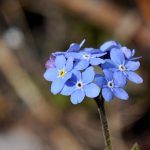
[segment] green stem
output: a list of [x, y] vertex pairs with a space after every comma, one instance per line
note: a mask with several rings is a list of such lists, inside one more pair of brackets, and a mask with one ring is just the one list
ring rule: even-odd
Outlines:
[[107, 121], [107, 118], [105, 112], [104, 103], [104, 99], [100, 94], [100, 97], [96, 97], [95, 100], [96, 103], [98, 107], [98, 110], [101, 122], [103, 135], [104, 137], [106, 148], [106, 150], [113, 150], [112, 144], [110, 136], [109, 129]]

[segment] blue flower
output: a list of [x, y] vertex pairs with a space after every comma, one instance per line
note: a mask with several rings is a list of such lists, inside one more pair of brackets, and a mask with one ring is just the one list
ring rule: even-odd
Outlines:
[[74, 57], [77, 61], [76, 60], [75, 65], [74, 69], [78, 70], [82, 70], [86, 69], [89, 65], [93, 65], [94, 66], [105, 63], [105, 62], [106, 61], [101, 58], [100, 57], [106, 54], [104, 53], [95, 54], [91, 54], [91, 53], [86, 51], [82, 51], [82, 52], [77, 53], [73, 55], [70, 56]]
[[110, 53], [111, 60], [112, 60], [116, 68], [116, 74], [118, 74], [119, 76], [119, 74], [123, 76], [123, 75], [127, 77], [127, 79], [128, 79], [133, 82], [138, 84], [143, 82], [143, 80], [139, 75], [134, 72], [135, 71], [140, 67], [140, 62], [138, 61], [131, 61], [125, 60], [124, 54], [118, 49], [112, 49]]
[[93, 67], [88, 67], [85, 71], [81, 73], [80, 71], [74, 70], [74, 71], [71, 78], [66, 82], [66, 84], [63, 89], [61, 93], [63, 95], [67, 95], [65, 96], [71, 95], [71, 101], [73, 104], [77, 104], [82, 102], [85, 96], [92, 98], [96, 97], [98, 96], [100, 92], [100, 88], [94, 83], [92, 83], [94, 79], [95, 73]]
[[56, 94], [60, 92], [64, 86], [65, 83], [70, 77], [71, 79], [72, 73], [71, 71], [73, 67], [73, 58], [71, 58], [71, 57], [66, 60], [66, 58], [62, 55], [58, 55], [55, 59], [55, 67], [51, 68], [48, 68], [44, 74], [44, 78], [47, 80], [52, 82], [51, 87], [51, 92], [54, 94]]
[[113, 74], [113, 72], [109, 70], [103, 70], [104, 74], [104, 77], [103, 75], [99, 75], [99, 74], [95, 76], [95, 80], [98, 86], [99, 85], [102, 89], [102, 95], [106, 101], [109, 101], [113, 99], [115, 95], [118, 99], [119, 98], [123, 100], [127, 100], [128, 99], [128, 95], [124, 89], [121, 87], [123, 87], [126, 85], [119, 81], [120, 78], [117, 78], [119, 77], [115, 75], [117, 74]]
[[120, 49], [115, 49], [115, 48], [111, 50], [110, 55], [111, 60], [107, 60], [107, 63], [103, 65], [103, 68], [106, 69], [110, 69], [115, 72], [113, 73], [120, 77], [120, 82], [122, 82], [126, 83], [127, 81], [127, 79], [133, 82], [138, 84], [143, 82], [143, 80], [139, 75], [134, 72], [135, 71], [139, 68], [140, 64], [139, 61], [134, 61], [126, 60], [124, 54]]

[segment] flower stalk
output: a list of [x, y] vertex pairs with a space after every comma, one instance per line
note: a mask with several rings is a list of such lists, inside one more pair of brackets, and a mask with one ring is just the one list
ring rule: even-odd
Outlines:
[[104, 99], [103, 97], [100, 93], [100, 97], [96, 97], [95, 100], [96, 103], [98, 107], [98, 110], [101, 122], [102, 130], [104, 138], [106, 149], [107, 150], [113, 150], [111, 139], [108, 125], [106, 113], [105, 114]]

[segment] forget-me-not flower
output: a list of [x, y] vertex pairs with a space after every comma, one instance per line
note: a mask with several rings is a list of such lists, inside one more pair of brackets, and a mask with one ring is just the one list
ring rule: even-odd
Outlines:
[[125, 77], [131, 81], [138, 84], [143, 82], [142, 78], [137, 74], [133, 71], [135, 71], [139, 68], [140, 64], [140, 62], [138, 61], [131, 61], [126, 60], [124, 55], [123, 52], [118, 49], [112, 49], [110, 53], [110, 56], [112, 61], [115, 66], [115, 73], [123, 77], [122, 78], [124, 81], [124, 77]]
[[125, 59], [124, 53], [119, 49], [113, 48], [110, 52], [110, 59], [106, 60], [106, 62], [103, 66], [102, 65], [103, 69], [108, 69], [113, 70], [115, 74], [121, 77], [122, 81], [127, 82], [127, 79], [135, 83], [139, 84], [143, 82], [143, 80], [138, 74], [133, 71], [135, 71], [139, 68], [140, 64], [139, 61], [133, 61]]
[[128, 98], [128, 95], [124, 89], [122, 88], [125, 86], [124, 82], [120, 82], [119, 79], [120, 81], [120, 77], [113, 73], [112, 71], [108, 70], [103, 70], [104, 74], [105, 75], [96, 75], [95, 80], [98, 86], [99, 85], [102, 89], [102, 95], [106, 101], [109, 101], [113, 99], [115, 95], [118, 98], [125, 100], [129, 99]]
[[72, 73], [71, 71], [73, 67], [73, 58], [71, 58], [71, 57], [66, 60], [66, 58], [62, 55], [59, 56], [56, 56], [55, 61], [55, 67], [51, 68], [48, 68], [44, 74], [44, 78], [47, 80], [52, 82], [51, 87], [51, 92], [54, 94], [56, 94], [60, 92], [64, 86], [65, 83], [70, 77], [71, 79]]
[[94, 79], [95, 73], [93, 67], [88, 67], [85, 71], [81, 73], [80, 71], [74, 70], [73, 75], [72, 73], [72, 78], [69, 79], [66, 83], [66, 84], [63, 89], [61, 93], [63, 95], [71, 95], [71, 102], [74, 104], [81, 103], [83, 100], [85, 96], [92, 98], [96, 97], [98, 96], [100, 92], [100, 88], [94, 83], [92, 83]]

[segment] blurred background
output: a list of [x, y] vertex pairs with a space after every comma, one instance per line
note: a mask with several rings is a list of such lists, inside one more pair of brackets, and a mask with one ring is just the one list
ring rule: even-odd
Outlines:
[[85, 46], [98, 47], [104, 42], [108, 40], [116, 40], [122, 44], [127, 46], [132, 49], [136, 49], [136, 56], [142, 56], [141, 62], [141, 66], [138, 73], [144, 78], [144, 84], [139, 85], [129, 84], [127, 88], [130, 98], [128, 101], [121, 101], [116, 99], [109, 103], [105, 104], [108, 117], [108, 121], [115, 150], [129, 150], [136, 141], [142, 150], [150, 150], [150, 122], [149, 118], [150, 114], [150, 91], [149, 93], [150, 80], [149, 76], [150, 70], [149, 66], [150, 60], [150, 0], [128, 0], [124, 1], [118, 0], [29, 0], [0, 0], [0, 150], [104, 150], [104, 141], [102, 135], [100, 123], [96, 105], [92, 100], [88, 99], [84, 100], [82, 104], [73, 106], [70, 102], [68, 97], [58, 95], [54, 97], [50, 92], [50, 83], [43, 79], [43, 74], [45, 70], [45, 63], [49, 57], [51, 52], [58, 51], [62, 51], [67, 49], [70, 43], [80, 43], [85, 37], [86, 41]]

